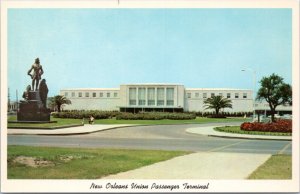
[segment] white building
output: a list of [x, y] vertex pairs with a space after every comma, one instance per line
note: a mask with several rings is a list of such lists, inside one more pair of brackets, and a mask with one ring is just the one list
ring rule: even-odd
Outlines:
[[219, 95], [231, 100], [233, 108], [232, 109], [226, 108], [224, 112], [253, 112], [253, 101], [252, 90], [242, 89], [218, 89], [196, 88], [185, 88], [184, 85], [178, 84], [126, 84], [124, 85], [120, 85], [120, 88], [92, 88], [70, 89], [62, 89], [59, 94], [64, 96], [71, 100], [72, 104], [63, 106], [64, 110], [118, 110], [124, 112], [153, 111], [158, 111], [179, 112], [186, 111], [209, 112], [214, 110], [205, 110], [204, 104], [203, 102], [208, 98]]

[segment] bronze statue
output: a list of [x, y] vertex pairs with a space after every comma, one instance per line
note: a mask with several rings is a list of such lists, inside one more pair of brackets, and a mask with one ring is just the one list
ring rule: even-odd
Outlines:
[[[37, 90], [38, 88], [40, 78], [41, 80], [41, 75], [44, 73], [41, 65], [40, 64], [39, 58], [37, 58], [36, 57], [35, 62], [32, 66], [28, 72], [28, 75], [31, 76], [32, 80], [32, 90], [33, 90]], [[31, 74], [31, 72], [33, 69], [33, 74]], [[34, 85], [35, 85], [35, 89], [34, 89]]]
[[47, 100], [48, 88], [46, 82], [45, 78], [44, 80], [43, 78], [42, 80], [39, 87], [39, 91], [40, 97], [44, 107], [45, 109], [47, 106]]
[[31, 90], [31, 86], [29, 85], [25, 88], [27, 89], [23, 92], [23, 96], [22, 97], [27, 101], [29, 98], [29, 91]]

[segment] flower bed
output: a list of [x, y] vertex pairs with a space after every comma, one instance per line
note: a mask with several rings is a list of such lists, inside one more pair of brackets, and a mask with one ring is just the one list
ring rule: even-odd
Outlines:
[[248, 131], [254, 131], [271, 132], [275, 132], [288, 133], [292, 133], [292, 120], [288, 120], [280, 119], [278, 120], [275, 121], [277, 122], [269, 123], [264, 123], [252, 122], [254, 123], [247, 122], [243, 123], [240, 127], [241, 130]]

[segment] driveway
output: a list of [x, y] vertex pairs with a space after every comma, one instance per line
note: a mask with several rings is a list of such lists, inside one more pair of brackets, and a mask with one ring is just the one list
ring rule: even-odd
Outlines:
[[[233, 139], [225, 138], [209, 137], [202, 135], [186, 133], [186, 128], [209, 126], [215, 126], [216, 122], [211, 124], [198, 124], [176, 125], [163, 125], [139, 126], [120, 128], [97, 132], [88, 134], [64, 136], [60, 135], [53, 135], [49, 136], [43, 135], [8, 135], [8, 145], [52, 146], [65, 147], [82, 147], [105, 148], [145, 149], [160, 150], [172, 150], [195, 151], [200, 152], [207, 151], [236, 153], [250, 153], [273, 154], [279, 153], [292, 154], [291, 141], [258, 140]], [[238, 123], [220, 123], [217, 125], [232, 125]]]

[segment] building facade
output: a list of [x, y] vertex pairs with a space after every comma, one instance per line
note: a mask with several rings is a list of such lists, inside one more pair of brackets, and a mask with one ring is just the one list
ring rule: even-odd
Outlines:
[[115, 111], [128, 112], [151, 111], [184, 112], [183, 111], [211, 112], [214, 110], [205, 110], [204, 103], [205, 100], [213, 96], [222, 96], [231, 100], [232, 102], [232, 109], [226, 108], [221, 111], [228, 112], [253, 112], [253, 94], [252, 90], [242, 89], [227, 89], [223, 88], [219, 89], [195, 88], [185, 88], [184, 85], [178, 84], [125, 84], [120, 86], [120, 88], [92, 88], [70, 89], [62, 89], [59, 94], [64, 96], [71, 100], [72, 104], [63, 106], [63, 110], [94, 110]]

